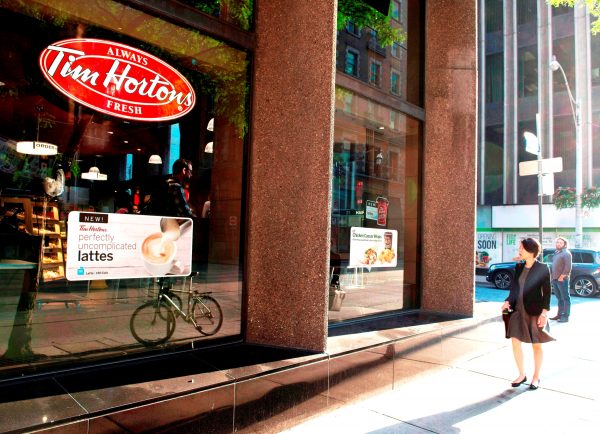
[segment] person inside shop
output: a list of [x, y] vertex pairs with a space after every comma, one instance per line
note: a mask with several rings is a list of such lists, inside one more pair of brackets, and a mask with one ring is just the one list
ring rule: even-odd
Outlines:
[[132, 212], [132, 208], [131, 197], [127, 191], [123, 191], [118, 193], [115, 199], [115, 213], [120, 214], [128, 214]]
[[186, 217], [194, 219], [197, 217], [190, 205], [185, 190], [185, 186], [189, 184], [193, 173], [192, 163], [186, 159], [180, 158], [173, 163], [172, 170], [172, 174], [167, 177], [159, 187], [146, 201], [147, 202], [144, 208], [144, 214], [169, 216], [176, 217]]
[[528, 381], [524, 368], [522, 342], [533, 344], [534, 372], [528, 389], [535, 390], [540, 387], [540, 372], [543, 360], [542, 344], [555, 340], [550, 334], [548, 319], [548, 312], [550, 308], [551, 287], [550, 282], [550, 272], [547, 265], [537, 260], [542, 247], [536, 238], [526, 238], [519, 243], [519, 257], [521, 261], [516, 266], [515, 277], [511, 285], [509, 294], [501, 308], [503, 312], [507, 310], [512, 312], [508, 324], [507, 337], [511, 337], [513, 354], [519, 374], [517, 378], [512, 381], [512, 387], [518, 387]]
[[558, 310], [556, 315], [550, 318], [552, 320], [558, 320], [558, 322], [568, 322], [570, 314], [570, 307], [571, 305], [569, 289], [569, 283], [572, 266], [572, 255], [568, 248], [568, 241], [562, 237], [557, 237], [555, 241], [556, 250], [552, 259], [552, 284], [554, 288], [558, 303]]
[[167, 188], [166, 215], [181, 217], [188, 217], [194, 219], [197, 217], [190, 206], [188, 200], [184, 187], [189, 184], [193, 172], [192, 163], [185, 159], [180, 158], [173, 163], [171, 176], [166, 180]]

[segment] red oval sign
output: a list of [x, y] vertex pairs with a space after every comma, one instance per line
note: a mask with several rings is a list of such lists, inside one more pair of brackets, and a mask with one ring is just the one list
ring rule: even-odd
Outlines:
[[53, 86], [68, 97], [88, 107], [104, 113], [122, 118], [143, 121], [163, 121], [178, 118], [188, 113], [193, 107], [196, 100], [194, 91], [190, 84], [181, 73], [157, 57], [138, 49], [110, 41], [94, 39], [68, 39], [51, 44], [40, 54], [39, 63], [44, 76]]

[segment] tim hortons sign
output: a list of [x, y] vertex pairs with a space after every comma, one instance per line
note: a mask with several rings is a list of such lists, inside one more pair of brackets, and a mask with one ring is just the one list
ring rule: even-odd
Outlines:
[[157, 57], [133, 47], [105, 40], [91, 39], [68, 39], [51, 44], [40, 54], [39, 63], [44, 76], [54, 87], [68, 97], [84, 105], [100, 112], [122, 118], [141, 121], [163, 121], [178, 118], [188, 113], [194, 106], [196, 99], [194, 91], [190, 84], [181, 73]]

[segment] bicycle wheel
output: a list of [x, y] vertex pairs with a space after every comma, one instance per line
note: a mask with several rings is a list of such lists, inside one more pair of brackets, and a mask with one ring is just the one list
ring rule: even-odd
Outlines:
[[223, 320], [222, 310], [218, 302], [210, 296], [205, 295], [194, 297], [194, 302], [192, 308], [192, 317], [197, 330], [202, 334], [207, 336], [216, 334], [221, 327]]
[[134, 312], [130, 320], [130, 329], [133, 336], [138, 342], [148, 346], [161, 344], [167, 341], [173, 334], [175, 330], [176, 320], [170, 308], [163, 301], [153, 300], [138, 307]]

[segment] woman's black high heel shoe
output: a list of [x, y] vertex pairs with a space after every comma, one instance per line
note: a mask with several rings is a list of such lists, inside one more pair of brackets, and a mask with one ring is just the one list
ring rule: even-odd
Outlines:
[[540, 386], [540, 380], [538, 379], [535, 383], [533, 382], [530, 384], [529, 389], [532, 390], [537, 390]]
[[519, 382], [515, 382], [511, 383], [511, 386], [514, 387], [519, 387], [519, 386], [527, 381], [527, 377], [525, 375], [524, 378]]

